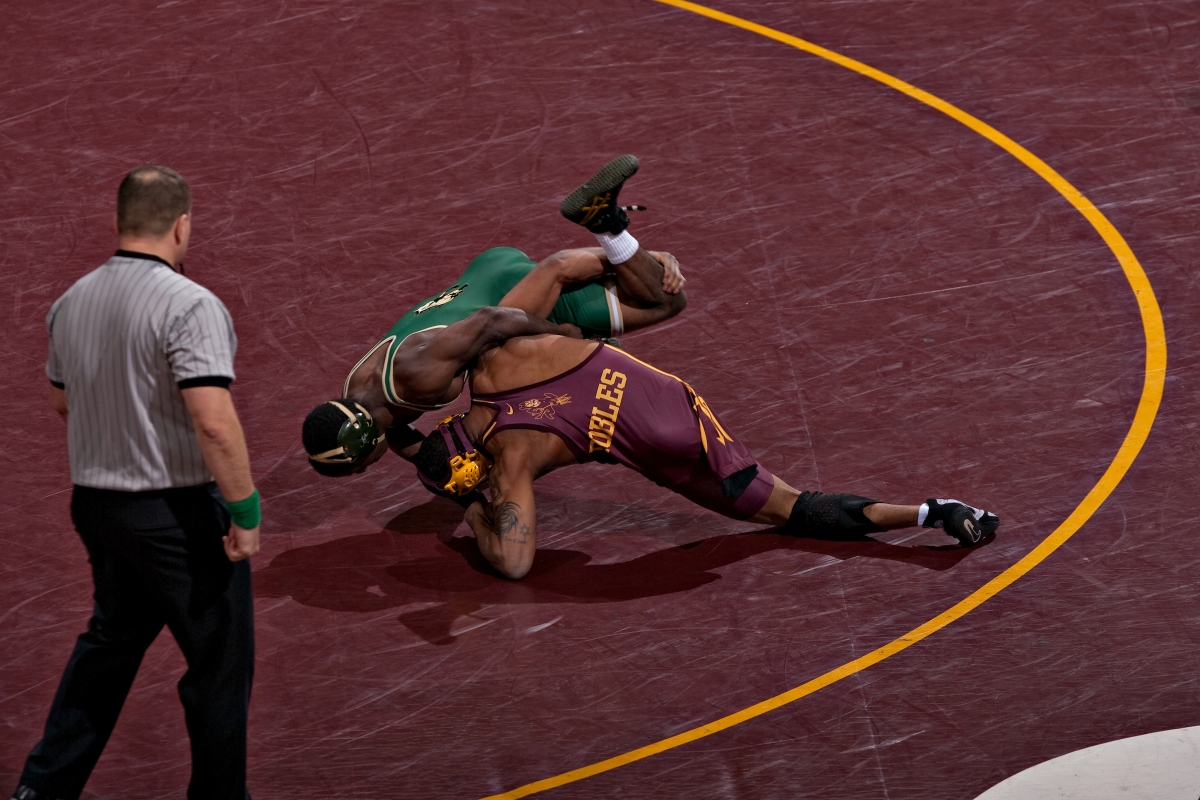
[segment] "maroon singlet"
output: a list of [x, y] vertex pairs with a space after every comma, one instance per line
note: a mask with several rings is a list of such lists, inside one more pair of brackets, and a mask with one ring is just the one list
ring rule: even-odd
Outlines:
[[[556, 433], [580, 462], [595, 461], [619, 463], [636, 470], [654, 482], [716, 512], [739, 519], [750, 518], [766, 504], [773, 487], [773, 479], [740, 442], [731, 435], [701, 397], [685, 382], [608, 345], [599, 345], [579, 366], [548, 380], [496, 394], [473, 394], [473, 403], [495, 408], [499, 414], [480, 442], [485, 448], [488, 440], [505, 429], [528, 429]], [[720, 481], [751, 466], [759, 467], [756, 477], [737, 498], [726, 497]]]

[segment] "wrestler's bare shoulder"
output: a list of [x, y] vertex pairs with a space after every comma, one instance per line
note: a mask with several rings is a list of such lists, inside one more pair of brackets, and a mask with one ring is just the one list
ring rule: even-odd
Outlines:
[[596, 342], [552, 335], [518, 337], [508, 340], [505, 344], [482, 355], [473, 374], [472, 383], [474, 392], [486, 394], [504, 391], [555, 377], [573, 368], [585, 359], [600, 345]]

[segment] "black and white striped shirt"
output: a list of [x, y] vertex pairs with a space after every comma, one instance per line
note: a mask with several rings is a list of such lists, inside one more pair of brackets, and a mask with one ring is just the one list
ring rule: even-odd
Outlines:
[[162, 258], [120, 250], [111, 260], [79, 280], [53, 304], [46, 319], [50, 342], [46, 372], [52, 383], [66, 391], [68, 414], [68, 441], [72, 481], [76, 485], [125, 491], [138, 491], [198, 485], [210, 480], [180, 389], [200, 385], [228, 385], [234, 379], [233, 361], [237, 343], [228, 309], [212, 292], [173, 270]]

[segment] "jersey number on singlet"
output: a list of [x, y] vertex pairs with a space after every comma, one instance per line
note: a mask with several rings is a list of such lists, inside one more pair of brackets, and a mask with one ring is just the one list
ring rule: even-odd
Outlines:
[[447, 304], [453, 300], [463, 292], [467, 288], [469, 284], [464, 284], [460, 286], [456, 285], [451, 287], [438, 296], [426, 302], [417, 308], [414, 313], [418, 315], [432, 309]]
[[597, 400], [607, 401], [608, 406], [605, 410], [594, 405], [589, 422], [589, 453], [601, 450], [607, 453], [612, 445], [624, 388], [627, 381], [626, 375], [606, 368], [601, 375], [595, 396]]

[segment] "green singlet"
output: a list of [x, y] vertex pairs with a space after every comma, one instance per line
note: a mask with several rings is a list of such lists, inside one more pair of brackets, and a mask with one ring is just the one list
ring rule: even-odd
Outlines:
[[[455, 284], [439, 294], [426, 299], [412, 308], [391, 327], [380, 341], [354, 366], [351, 375], [382, 346], [388, 348], [383, 375], [383, 388], [389, 404], [415, 411], [433, 411], [447, 404], [425, 405], [405, 401], [396, 394], [393, 373], [393, 358], [401, 343], [412, 334], [449, 325], [462, 320], [481, 308], [497, 305], [510, 290], [536, 266], [523, 252], [513, 248], [499, 247], [485, 251], [473, 259]], [[612, 279], [581, 284], [562, 292], [548, 319], [555, 324], [571, 323], [581, 328], [585, 337], [602, 337], [619, 335], [623, 329], [620, 307]], [[348, 376], [343, 394], [348, 393], [350, 380]]]

